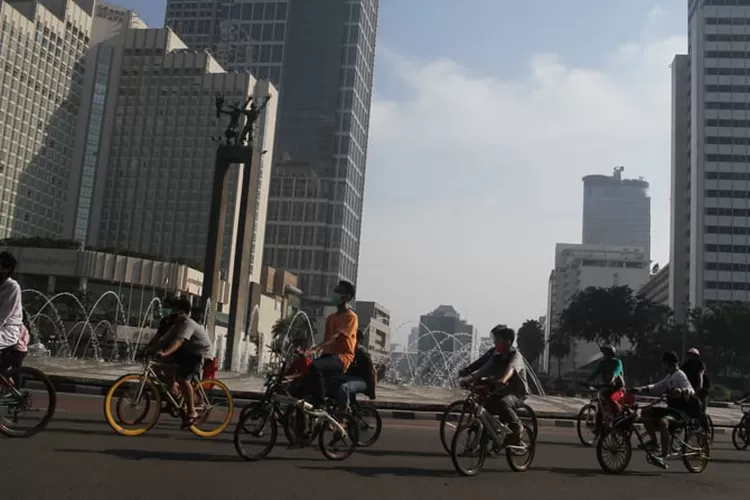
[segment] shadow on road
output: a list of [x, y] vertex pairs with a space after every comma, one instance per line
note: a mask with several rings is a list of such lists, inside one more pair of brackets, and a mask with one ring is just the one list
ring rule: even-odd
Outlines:
[[369, 456], [380, 457], [395, 456], [418, 457], [422, 458], [431, 457], [438, 457], [436, 458], [448, 457], [449, 455], [444, 452], [433, 452], [418, 450], [387, 450], [367, 448], [357, 448], [356, 453]]
[[[544, 471], [552, 473], [574, 477], [589, 478], [610, 476], [612, 475], [596, 469], [590, 469], [558, 467], [545, 467], [532, 465], [530, 471]], [[655, 477], [663, 475], [656, 472], [630, 472], [626, 471], [621, 475], [625, 476], [646, 477]]]
[[[98, 454], [114, 456], [119, 458], [136, 461], [153, 459], [154, 460], [173, 461], [196, 462], [242, 462], [241, 458], [237, 456], [226, 456], [203, 453], [189, 452], [158, 451], [146, 450], [120, 449], [91, 450], [75, 449], [57, 449], [56, 451], [64, 453]], [[279, 457], [274, 458], [270, 456], [269, 460], [285, 460]]]
[[[403, 477], [457, 477], [457, 473], [452, 471], [444, 471], [411, 467], [365, 466], [337, 466], [336, 470], [346, 472], [363, 477], [375, 478], [389, 475]], [[301, 466], [300, 469], [315, 471], [329, 471], [332, 469], [325, 467], [311, 467]]]
[[750, 460], [729, 459], [723, 458], [715, 458], [713, 457], [709, 459], [709, 463], [731, 464], [735, 464], [746, 465], [750, 464]]

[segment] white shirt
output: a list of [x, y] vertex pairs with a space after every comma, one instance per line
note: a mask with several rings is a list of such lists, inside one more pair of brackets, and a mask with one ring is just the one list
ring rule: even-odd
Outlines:
[[7, 278], [0, 286], [0, 349], [16, 345], [19, 339], [23, 322], [23, 316], [21, 294], [21, 288], [17, 281], [11, 278]]
[[654, 393], [665, 394], [679, 388], [683, 393], [687, 393], [689, 395], [693, 395], [695, 392], [686, 375], [682, 370], [678, 369], [676, 371], [668, 375], [660, 381], [654, 384], [647, 386], [649, 391]]

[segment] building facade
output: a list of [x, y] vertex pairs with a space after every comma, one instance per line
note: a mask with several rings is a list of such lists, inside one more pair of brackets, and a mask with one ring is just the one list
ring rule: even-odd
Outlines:
[[268, 82], [259, 82], [249, 73], [227, 73], [208, 52], [191, 50], [169, 29], [144, 29], [129, 22], [119, 24], [109, 9], [97, 11], [96, 23], [104, 25], [102, 38], [92, 49], [84, 111], [87, 122], [76, 148], [77, 165], [76, 182], [68, 195], [67, 228], [71, 237], [94, 247], [150, 255], [162, 260], [185, 262], [200, 268], [204, 261], [218, 137], [222, 135], [227, 118], [216, 118], [215, 96], [223, 93], [228, 103], [244, 103], [252, 94], [261, 99], [270, 94], [272, 98], [260, 120], [252, 169], [234, 165], [230, 170], [230, 189], [226, 218], [222, 274], [230, 281], [238, 228], [239, 198], [236, 194], [244, 175], [259, 175], [257, 203], [252, 207], [255, 225], [252, 236], [251, 281], [258, 284], [260, 277], [277, 102], [276, 89]]
[[747, 102], [750, 53], [747, 42], [750, 38], [750, 5], [745, 2], [732, 2], [712, 0], [689, 0], [688, 5], [688, 56], [677, 56], [673, 68], [673, 127], [674, 143], [672, 164], [673, 191], [684, 191], [684, 196], [673, 197], [671, 302], [684, 320], [689, 307], [712, 307], [724, 302], [750, 300], [750, 191], [747, 183], [750, 178], [750, 106]]
[[385, 363], [391, 350], [391, 335], [390, 312], [383, 306], [376, 302], [356, 301], [355, 310], [358, 316], [359, 326], [363, 333], [363, 343], [370, 352], [375, 363], [379, 365]]
[[[601, 245], [569, 244], [557, 243], [555, 253], [555, 268], [550, 275], [547, 314], [545, 325], [545, 338], [549, 339], [554, 333], [560, 315], [578, 291], [591, 287], [629, 286], [633, 291], [638, 291], [649, 280], [649, 261], [643, 248], [605, 246]], [[575, 341], [572, 347], [570, 355], [562, 360], [550, 360], [548, 351], [544, 356], [548, 363], [561, 363], [560, 371], [562, 374], [589, 363], [599, 355], [599, 346], [594, 343]]]
[[644, 248], [648, 257], [650, 253], [650, 233], [651, 225], [649, 183], [641, 179], [622, 179], [623, 167], [615, 167], [613, 176], [589, 175], [584, 177], [583, 226], [582, 243], [594, 245], [629, 246]]
[[59, 239], [63, 234], [64, 200], [68, 189], [82, 88], [85, 55], [89, 46], [94, 2], [89, 0], [33, 1], [3, 0], [0, 4], [0, 238], [38, 236]]
[[669, 306], [669, 291], [670, 265], [668, 264], [660, 269], [654, 270], [645, 284], [637, 292], [647, 299], [659, 305]]
[[288, 0], [276, 1], [242, 0], [232, 3], [202, 3], [168, 0], [165, 21], [193, 47], [209, 49], [228, 69], [252, 71], [257, 77], [268, 77], [281, 91], [275, 153], [276, 161], [271, 188], [264, 260], [266, 264], [291, 270], [299, 275], [309, 310], [316, 316], [322, 316], [329, 292], [341, 278], [356, 283], [357, 276], [376, 34], [379, 0]]

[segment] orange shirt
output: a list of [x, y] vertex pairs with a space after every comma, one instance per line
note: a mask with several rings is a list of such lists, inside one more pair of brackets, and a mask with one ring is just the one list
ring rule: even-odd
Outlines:
[[339, 337], [331, 344], [325, 347], [322, 352], [324, 354], [334, 354], [339, 356], [344, 366], [345, 371], [353, 361], [356, 344], [358, 325], [358, 318], [355, 312], [347, 310], [341, 313], [337, 312], [327, 316], [325, 330], [324, 341], [326, 341], [338, 333], [340, 333]]

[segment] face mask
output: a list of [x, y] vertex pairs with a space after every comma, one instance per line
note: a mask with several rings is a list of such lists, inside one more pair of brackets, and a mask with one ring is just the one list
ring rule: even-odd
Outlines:
[[332, 292], [330, 296], [330, 299], [332, 304], [337, 306], [341, 304], [342, 302], [342, 295], [337, 292]]
[[498, 354], [502, 354], [504, 353], [506, 349], [504, 344], [498, 344], [495, 349]]

